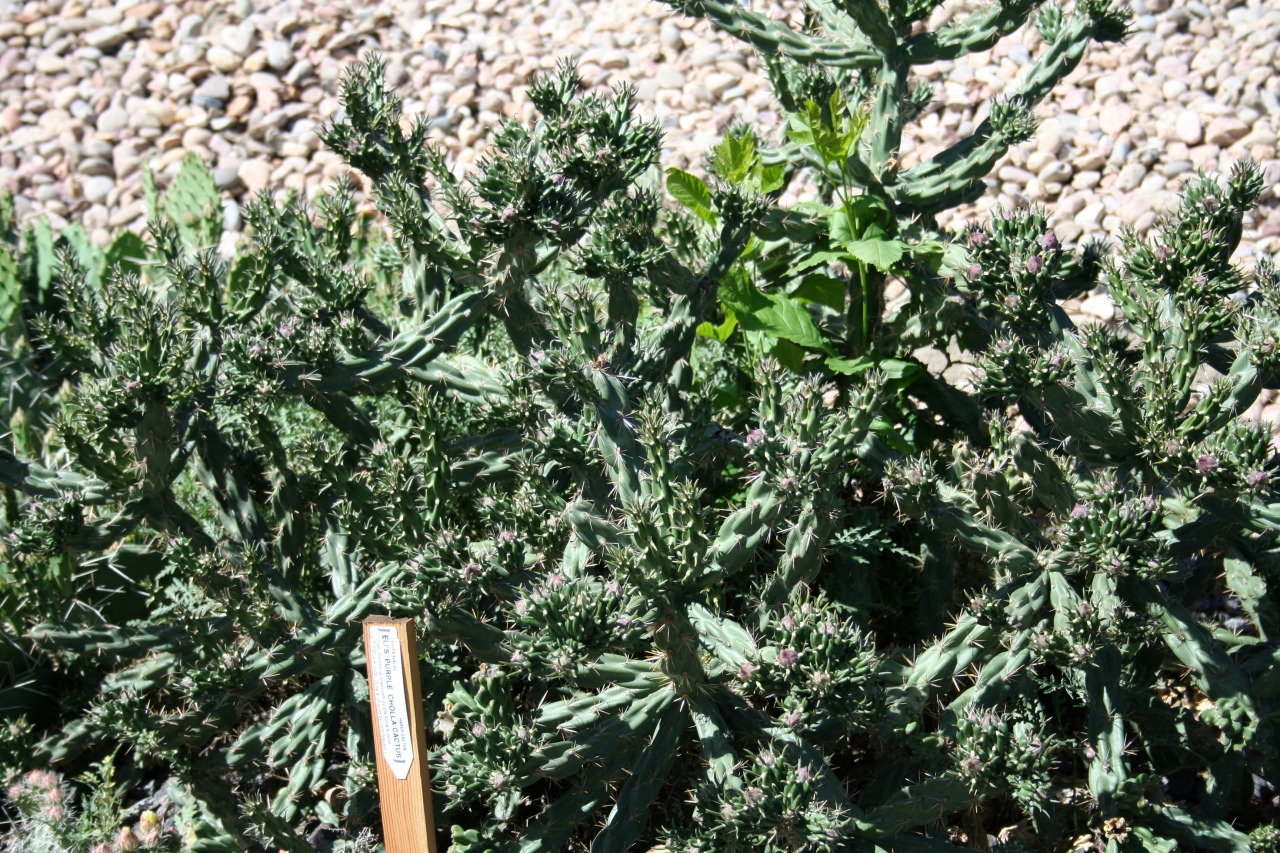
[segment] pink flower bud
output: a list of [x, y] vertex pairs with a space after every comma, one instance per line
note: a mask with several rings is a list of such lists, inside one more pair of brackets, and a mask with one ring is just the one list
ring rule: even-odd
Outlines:
[[139, 841], [130, 828], [124, 827], [119, 832], [115, 841], [115, 847], [117, 851], [131, 851], [139, 848]]

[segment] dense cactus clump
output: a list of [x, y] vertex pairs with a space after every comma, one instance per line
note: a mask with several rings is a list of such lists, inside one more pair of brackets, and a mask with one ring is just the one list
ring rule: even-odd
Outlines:
[[[3, 521], [0, 699], [8, 709], [0, 750], [25, 820], [58, 770], [111, 767], [111, 791], [147, 791], [161, 810], [118, 802], [75, 824], [74, 844], [107, 844], [109, 832], [151, 832], [188, 850], [365, 850], [378, 815], [360, 619], [384, 613], [417, 618], [441, 846], [459, 853], [561, 851], [1272, 850], [1279, 704], [1274, 534], [1280, 523], [1271, 434], [1244, 415], [1280, 378], [1280, 277], [1268, 260], [1247, 276], [1230, 262], [1263, 180], [1251, 162], [1223, 180], [1200, 175], [1149, 241], [1125, 232], [1117, 249], [1061, 246], [1040, 210], [1002, 211], [953, 235], [939, 232], [930, 212], [962, 201], [999, 153], [1031, 132], [1030, 106], [1078, 61], [1087, 40], [1122, 36], [1125, 15], [1097, 2], [1039, 12], [1048, 53], [1030, 72], [1022, 100], [999, 104], [975, 138], [916, 170], [896, 171], [897, 133], [925, 95], [904, 95], [909, 66], [978, 49], [1026, 22], [1034, 4], [1003, 4], [927, 39], [911, 29], [933, 6], [821, 5], [805, 33], [711, 0], [687, 7], [769, 52], [790, 129], [777, 146], [738, 126], [709, 157], [709, 181], [672, 171], [663, 196], [652, 180], [662, 134], [635, 111], [630, 89], [583, 95], [571, 63], [533, 83], [538, 122], [505, 125], [476, 172], [461, 180], [384, 85], [379, 59], [352, 66], [325, 142], [370, 179], [386, 233], [339, 187], [313, 203], [260, 196], [246, 211], [252, 237], [232, 262], [219, 257], [214, 186], [196, 160], [153, 197], [151, 234], [96, 249], [78, 231], [17, 230], [6, 208], [0, 265], [10, 446], [0, 451]], [[1075, 327], [1061, 302], [1104, 283], [1124, 315], [1117, 327]], [[963, 383], [929, 374], [913, 349], [955, 342], [976, 364]], [[817, 174], [820, 200], [781, 211], [777, 194], [800, 167]], [[875, 294], [890, 274], [907, 281], [913, 298], [892, 315]]]

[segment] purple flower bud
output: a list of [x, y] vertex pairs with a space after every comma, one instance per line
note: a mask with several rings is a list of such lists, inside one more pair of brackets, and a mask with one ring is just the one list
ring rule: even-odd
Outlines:
[[1007, 310], [1016, 310], [1019, 306], [1021, 302], [1021, 297], [1017, 294], [1011, 294], [1005, 299], [1004, 303]]
[[785, 668], [789, 668], [795, 665], [798, 660], [798, 654], [794, 649], [787, 648], [781, 650], [778, 654], [778, 661], [779, 665]]
[[975, 281], [983, 275], [984, 270], [981, 264], [975, 263], [969, 266], [966, 271], [966, 275], [969, 281]]
[[747, 447], [753, 447], [765, 440], [765, 432], [761, 429], [755, 428], [750, 430], [747, 434], [745, 443]]
[[1037, 274], [1043, 269], [1044, 265], [1043, 261], [1039, 255], [1032, 255], [1026, 262], [1026, 267], [1027, 271], [1033, 274]]
[[731, 805], [727, 804], [722, 805], [720, 811], [721, 817], [727, 822], [733, 821], [737, 816], [737, 812]]
[[551, 183], [556, 186], [559, 186], [563, 184], [565, 180], [565, 176], [561, 173], [553, 173], [550, 177]]
[[773, 767], [776, 763], [776, 756], [770, 751], [767, 750], [760, 753], [758, 757], [760, 763], [767, 767]]
[[500, 543], [507, 544], [514, 542], [516, 538], [516, 535], [514, 531], [509, 529], [502, 529], [499, 533], [497, 538]]
[[487, 734], [488, 730], [487, 726], [481, 722], [476, 722], [471, 729], [473, 736], [478, 738], [483, 737]]
[[508, 206], [501, 212], [501, 220], [505, 223], [509, 223], [516, 219], [517, 215], [517, 212], [514, 207]]
[[743, 664], [738, 671], [738, 677], [743, 680], [749, 680], [757, 668], [749, 662]]
[[1090, 507], [1082, 503], [1077, 503], [1073, 508], [1071, 512], [1071, 517], [1076, 519], [1088, 517], [1091, 513]]
[[360, 147], [358, 140], [354, 138], [350, 138], [347, 143], [347, 149], [350, 155], [358, 152]]
[[1197, 468], [1200, 473], [1207, 474], [1215, 470], [1218, 466], [1218, 459], [1214, 456], [1208, 454], [1200, 456], [1197, 460]]
[[548, 584], [554, 589], [558, 589], [564, 586], [565, 582], [564, 576], [557, 571], [553, 571], [548, 574], [547, 579]]
[[813, 775], [811, 770], [808, 767], [802, 766], [796, 769], [796, 780], [802, 783], [810, 781]]
[[749, 804], [756, 804], [763, 800], [764, 794], [760, 788], [753, 787], [747, 789], [744, 793], [744, 797]]
[[799, 711], [792, 710], [784, 718], [784, 723], [787, 727], [792, 728], [799, 726], [802, 720], [802, 716]]
[[617, 580], [609, 582], [605, 589], [608, 594], [616, 596], [621, 595], [622, 591], [622, 586]]
[[481, 566], [473, 562], [463, 567], [462, 574], [464, 580], [471, 580], [479, 576], [482, 572]]
[[1158, 262], [1163, 262], [1167, 260], [1171, 253], [1171, 251], [1167, 246], [1161, 245], [1155, 248], [1153, 253], [1155, 258]]
[[1051, 230], [1042, 235], [1039, 241], [1042, 248], [1049, 251], [1057, 250], [1060, 245], [1055, 233]]
[[988, 235], [983, 231], [979, 230], [969, 231], [968, 238], [968, 246], [975, 247], [985, 245], [989, 239]]
[[283, 322], [278, 328], [278, 332], [279, 336], [285, 339], [289, 338], [294, 334], [295, 330], [294, 326], [288, 322]]
[[795, 619], [788, 613], [781, 621], [781, 627], [787, 631], [794, 631], [796, 624]]
[[1252, 487], [1259, 487], [1267, 483], [1269, 479], [1268, 472], [1257, 470], [1250, 473], [1247, 478], [1248, 484]]

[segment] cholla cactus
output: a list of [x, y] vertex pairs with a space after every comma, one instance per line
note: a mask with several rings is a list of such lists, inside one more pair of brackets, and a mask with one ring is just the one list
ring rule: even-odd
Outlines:
[[[394, 239], [379, 246], [344, 191], [320, 201], [318, 221], [295, 199], [250, 205], [251, 244], [230, 266], [204, 245], [200, 222], [153, 224], [147, 265], [108, 264], [96, 279], [66, 250], [53, 280], [60, 306], [31, 311], [32, 346], [69, 376], [49, 441], [0, 458], [6, 501], [5, 554], [33, 604], [20, 638], [24, 668], [59, 688], [42, 718], [5, 733], [8, 751], [71, 767], [124, 740], [147, 765], [166, 767], [191, 849], [309, 850], [334, 826], [332, 851], [365, 849], [377, 802], [359, 620], [384, 609], [422, 619], [422, 680], [438, 743], [431, 760], [453, 851], [626, 851], [664, 841], [671, 850], [942, 849], [1016, 823], [1051, 847], [1088, 827], [1099, 843], [1163, 851], [1178, 843], [1243, 851], [1247, 836], [1228, 822], [1251, 799], [1250, 774], [1275, 779], [1272, 532], [1278, 522], [1268, 435], [1238, 417], [1276, 379], [1277, 277], [1265, 263], [1246, 302], [1231, 299], [1230, 249], [1260, 185], [1249, 165], [1225, 188], [1203, 181], [1152, 248], [1127, 237], [1122, 262], [1070, 258], [1033, 213], [969, 233], [968, 273], [943, 290], [947, 321], [983, 361], [975, 395], [950, 387], [937, 408], [919, 412], [886, 372], [858, 363], [836, 389], [822, 372], [756, 360], [751, 401], [732, 400], [705, 379], [724, 368], [694, 346], [722, 290], [743, 286], [742, 258], [771, 214], [761, 192], [769, 175], [743, 146], [722, 159], [743, 167], [707, 191], [708, 230], [696, 233], [635, 183], [658, 158], [659, 131], [634, 115], [629, 91], [581, 97], [571, 66], [532, 86], [544, 118], [531, 128], [507, 125], [473, 180], [455, 179], [418, 124], [407, 130], [373, 60], [344, 81], [345, 114], [324, 137], [370, 177]], [[145, 616], [87, 621], [37, 603], [53, 560], [131, 572]], [[1104, 269], [1132, 322], [1128, 333], [1074, 329], [1056, 302]], [[910, 407], [935, 452], [915, 454], [884, 425]], [[1239, 635], [1201, 602], [1209, 592], [1246, 615]], [[1175, 780], [1210, 769], [1214, 784], [1202, 792], [1174, 792]], [[1204, 365], [1225, 376], [1202, 388]]]
[[[872, 101], [868, 124], [876, 131], [849, 152], [838, 166], [825, 162], [812, 145], [790, 144], [774, 155], [791, 165], [806, 164], [814, 169], [821, 186], [841, 186], [851, 178], [863, 191], [890, 201], [900, 222], [961, 204], [983, 193], [982, 179], [1009, 147], [1032, 137], [1036, 125], [1031, 110], [1064, 78], [1075, 69], [1089, 43], [1123, 40], [1132, 12], [1103, 0], [1076, 3], [1071, 14], [1033, 0], [1002, 0], [930, 33], [923, 24], [941, 4], [934, 0], [878, 2], [806, 3], [805, 29], [796, 30], [742, 3], [719, 0], [668, 0], [684, 14], [707, 18], [715, 27], [758, 48], [783, 108], [792, 113], [804, 112], [807, 101], [825, 109], [833, 92], [847, 89], [851, 105]], [[911, 69], [941, 60], [954, 60], [991, 48], [998, 40], [1023, 28], [1039, 6], [1035, 24], [1044, 45], [1042, 54], [1029, 65], [1016, 91], [992, 103], [988, 116], [969, 137], [914, 168], [899, 169], [903, 128], [928, 106], [932, 96], [927, 86], [912, 85]]]
[[[761, 347], [801, 374], [821, 364], [840, 387], [869, 365], [885, 370], [892, 382], [932, 409], [941, 410], [973, 435], [978, 429], [976, 410], [929, 374], [915, 354], [953, 327], [953, 304], [945, 298], [945, 270], [963, 253], [937, 230], [935, 214], [974, 200], [986, 190], [984, 179], [1011, 147], [1033, 138], [1036, 106], [1079, 63], [1089, 43], [1121, 40], [1132, 13], [1105, 0], [1076, 1], [1070, 12], [1032, 0], [997, 0], [930, 32], [927, 21], [942, 4], [933, 0], [805, 2], [800, 27], [770, 17], [743, 0], [667, 0], [670, 5], [756, 47], [765, 64], [784, 117], [780, 138], [771, 146], [745, 125], [731, 128], [725, 145], [732, 152], [751, 151], [759, 165], [750, 172], [760, 190], [778, 198], [802, 170], [814, 180], [820, 197], [787, 210], [771, 210], [758, 242], [743, 260], [744, 281], [721, 299], [724, 321], [707, 330], [744, 361]], [[930, 106], [932, 91], [912, 78], [916, 67], [985, 51], [1030, 24], [1039, 31], [1041, 45], [1017, 82], [992, 102], [971, 134], [927, 161], [904, 166], [903, 131]], [[884, 438], [904, 450], [926, 448], [938, 435], [907, 406], [893, 403], [886, 410]], [[705, 219], [705, 195], [689, 189], [695, 178], [673, 172], [668, 185], [680, 200]], [[719, 178], [745, 180], [744, 157], [725, 157], [718, 148], [707, 169]], [[886, 318], [886, 285], [896, 277], [911, 291], [909, 303]], [[1042, 273], [1047, 282], [1059, 271]]]
[[[974, 271], [956, 284], [966, 303], [993, 332], [984, 348], [976, 385], [991, 414], [985, 446], [959, 447], [947, 464], [891, 465], [888, 489], [903, 511], [923, 519], [989, 565], [997, 584], [970, 604], [955, 628], [916, 661], [899, 705], [907, 715], [938, 694], [939, 678], [964, 673], [965, 690], [946, 707], [959, 716], [1027, 691], [1079, 709], [1088, 724], [1076, 752], [1097, 810], [1091, 823], [1099, 838], [1141, 837], [1149, 849], [1160, 838], [1244, 850], [1248, 842], [1225, 819], [1247, 807], [1255, 778], [1276, 779], [1274, 669], [1256, 655], [1278, 628], [1268, 594], [1276, 500], [1272, 481], [1277, 462], [1268, 428], [1240, 419], [1264, 388], [1275, 388], [1275, 270], [1266, 258], [1258, 265], [1252, 291], [1240, 299], [1246, 280], [1228, 261], [1240, 237], [1240, 222], [1263, 186], [1257, 166], [1246, 162], [1225, 182], [1202, 176], [1186, 189], [1181, 209], [1160, 223], [1150, 243], [1125, 233], [1119, 257], [1101, 261], [1114, 298], [1125, 310], [1126, 329], [1074, 328], [1053, 300], [1059, 281], [1043, 276], [1061, 262], [1055, 240], [1037, 212], [1022, 212], [967, 234]], [[1196, 752], [1208, 764], [1210, 782], [1196, 807], [1184, 809], [1161, 791]], [[1228, 596], [1244, 610], [1231, 629], [1202, 604], [1214, 592]], [[1188, 678], [1195, 711], [1166, 698]], [[960, 725], [957, 736], [971, 752], [978, 733]], [[1057, 806], [1048, 804], [1036, 820], [1051, 826]]]

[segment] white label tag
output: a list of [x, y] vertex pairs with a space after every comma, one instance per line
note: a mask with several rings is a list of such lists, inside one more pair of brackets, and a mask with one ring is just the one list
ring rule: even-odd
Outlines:
[[396, 629], [389, 626], [370, 626], [370, 652], [372, 657], [373, 691], [377, 711], [379, 732], [383, 757], [396, 779], [403, 780], [407, 778], [414, 759], [400, 642]]

